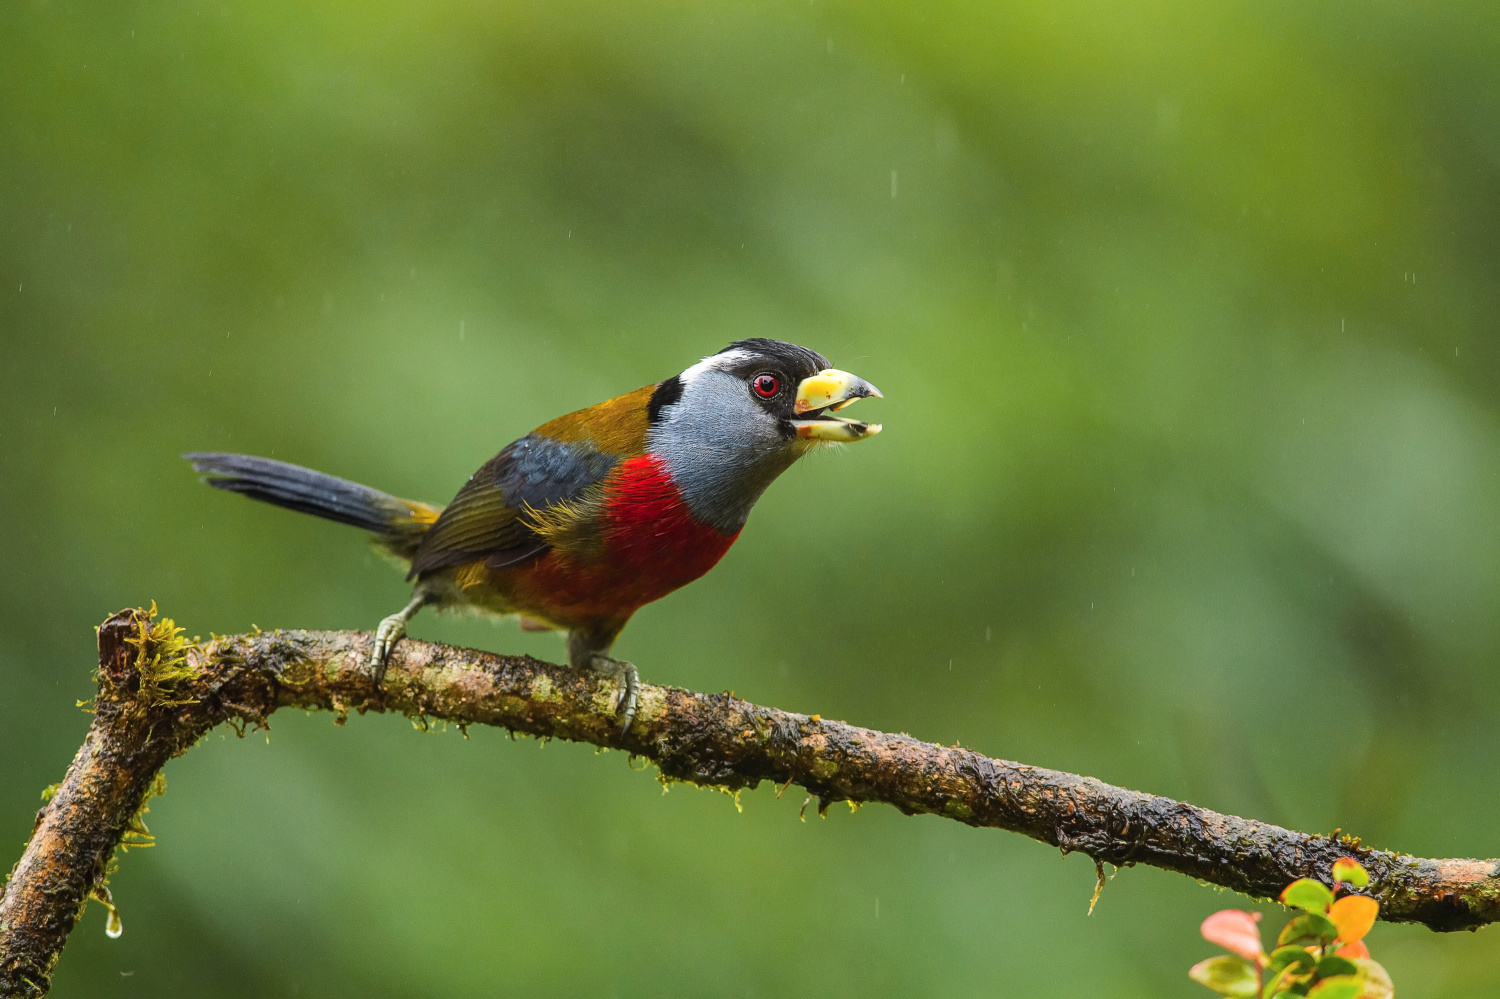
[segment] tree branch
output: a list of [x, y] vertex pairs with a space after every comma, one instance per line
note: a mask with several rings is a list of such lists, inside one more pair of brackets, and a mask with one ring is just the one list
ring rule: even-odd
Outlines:
[[613, 711], [614, 681], [563, 666], [407, 639], [398, 644], [382, 689], [373, 688], [366, 665], [372, 641], [369, 633], [282, 631], [220, 637], [201, 645], [180, 639], [169, 621], [153, 622], [152, 612], [133, 610], [114, 615], [99, 628], [99, 685], [93, 724], [56, 794], [39, 812], [31, 840], [0, 895], [0, 996], [44, 996], [63, 944], [90, 896], [101, 890], [108, 863], [150, 792], [162, 766], [220, 723], [259, 727], [281, 706], [333, 711], [341, 725], [350, 710], [399, 712], [412, 718], [485, 725], [627, 751], [655, 762], [664, 778], [732, 790], [755, 787], [761, 780], [798, 784], [819, 799], [820, 811], [839, 800], [889, 803], [907, 814], [939, 814], [975, 826], [1005, 829], [1118, 866], [1140, 863], [1178, 872], [1259, 898], [1270, 898], [1298, 876], [1328, 880], [1332, 860], [1352, 854], [1369, 870], [1382, 919], [1422, 923], [1436, 930], [1471, 929], [1500, 919], [1500, 861], [1467, 859], [1427, 860], [1362, 847], [1356, 839], [1309, 835], [1110, 785], [1091, 778], [994, 759], [975, 752], [748, 703], [732, 697], [643, 684], [639, 712], [629, 733], [620, 734]]

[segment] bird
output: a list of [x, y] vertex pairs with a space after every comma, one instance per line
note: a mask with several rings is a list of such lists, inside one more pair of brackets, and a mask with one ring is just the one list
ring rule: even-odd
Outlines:
[[287, 462], [242, 454], [198, 451], [184, 455], [206, 485], [369, 531], [380, 549], [406, 566], [414, 590], [407, 605], [379, 622], [369, 664], [377, 688], [381, 686], [391, 652], [415, 614], [427, 606], [519, 618], [522, 629], [565, 631], [569, 665], [606, 675], [619, 686], [614, 708], [622, 731], [629, 731], [638, 706], [639, 674], [634, 664], [609, 656], [615, 641], [636, 610], [701, 577], [720, 561], [741, 532], [753, 507], [768, 486], [800, 457], [821, 446], [861, 441], [880, 432], [883, 426], [833, 415], [861, 398], [883, 397], [875, 386], [805, 347], [764, 337], [737, 340], [671, 377], [550, 421], [509, 444], [473, 474], [445, 508], [405, 498]]

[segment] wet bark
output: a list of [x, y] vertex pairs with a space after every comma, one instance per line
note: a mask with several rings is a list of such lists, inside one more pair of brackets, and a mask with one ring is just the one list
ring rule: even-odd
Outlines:
[[1300, 876], [1327, 880], [1334, 859], [1353, 855], [1369, 870], [1383, 920], [1423, 923], [1435, 930], [1472, 929], [1500, 919], [1500, 860], [1429, 860], [1369, 848], [1352, 839], [1302, 833], [1107, 784], [1092, 778], [985, 757], [979, 753], [749, 703], [733, 697], [643, 684], [639, 712], [629, 732], [617, 731], [614, 681], [561, 665], [406, 639], [397, 645], [382, 689], [375, 689], [365, 666], [373, 640], [368, 633], [280, 631], [222, 637], [201, 645], [183, 642], [139, 609], [112, 616], [99, 630], [100, 671], [94, 723], [54, 797], [39, 812], [31, 840], [0, 896], [0, 996], [44, 996], [59, 953], [88, 898], [102, 888], [106, 867], [165, 764], [219, 724], [259, 727], [280, 707], [328, 710], [342, 722], [350, 712], [380, 711], [595, 744], [651, 759], [665, 778], [738, 791], [767, 781], [804, 787], [822, 810], [835, 801], [884, 802], [908, 814], [935, 814], [974, 826], [1010, 830], [1111, 865], [1148, 864], [1266, 899]]

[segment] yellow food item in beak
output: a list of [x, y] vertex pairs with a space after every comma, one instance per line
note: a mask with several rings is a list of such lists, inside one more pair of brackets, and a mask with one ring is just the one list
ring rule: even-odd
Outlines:
[[[799, 414], [830, 407], [834, 410], [842, 409], [860, 398], [871, 397], [884, 397], [876, 387], [855, 375], [836, 369], [826, 369], [799, 382], [794, 403], [794, 411]], [[824, 438], [829, 439], [848, 439], [844, 438]]]
[[821, 419], [791, 421], [797, 432], [798, 437], [840, 442], [854, 442], [879, 433], [882, 429], [882, 425], [831, 417], [825, 417]]

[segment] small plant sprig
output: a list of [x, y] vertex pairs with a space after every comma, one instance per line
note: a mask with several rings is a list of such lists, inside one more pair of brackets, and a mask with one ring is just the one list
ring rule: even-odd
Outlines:
[[1378, 915], [1379, 902], [1366, 896], [1348, 893], [1349, 889], [1367, 887], [1370, 875], [1355, 859], [1346, 857], [1332, 864], [1333, 891], [1317, 880], [1305, 878], [1295, 881], [1282, 892], [1279, 900], [1287, 907], [1302, 910], [1279, 933], [1275, 950], [1264, 953], [1258, 923], [1262, 914], [1226, 909], [1209, 916], [1201, 926], [1203, 938], [1231, 952], [1199, 962], [1189, 972], [1189, 977], [1221, 995], [1249, 999], [1288, 999], [1305, 996], [1309, 999], [1394, 999], [1394, 988], [1385, 969], [1371, 958], [1363, 939]]

